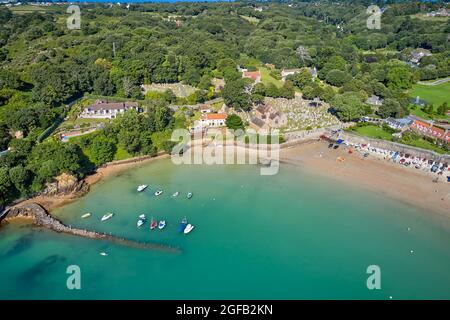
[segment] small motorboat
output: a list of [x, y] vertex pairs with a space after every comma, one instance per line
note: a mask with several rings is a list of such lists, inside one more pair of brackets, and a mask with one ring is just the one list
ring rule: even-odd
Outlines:
[[82, 215], [81, 218], [84, 219], [90, 217], [91, 217], [91, 213], [86, 213]]
[[144, 191], [148, 186], [149, 185], [141, 185], [137, 187], [137, 191], [140, 192]]
[[192, 198], [193, 194], [194, 193], [190, 192], [187, 194], [187, 198], [190, 199]]
[[105, 252], [100, 252], [100, 255], [104, 256], [108, 256], [109, 255]]
[[188, 223], [186, 218], [187, 217], [183, 218], [177, 229], [179, 233], [183, 232], [185, 229]]
[[179, 194], [178, 190], [177, 192], [176, 192], [171, 196], [173, 197], [177, 197]]
[[166, 225], [166, 221], [165, 220], [161, 220], [158, 224], [158, 229], [162, 230], [163, 229], [164, 229]]
[[151, 220], [150, 227], [151, 230], [155, 229], [158, 225], [158, 222], [152, 218]]
[[194, 225], [188, 224], [187, 225], [184, 230], [184, 232], [183, 230], [184, 234], [188, 234], [189, 233], [194, 229]]
[[103, 215], [101, 219], [101, 221], [105, 221], [113, 217], [114, 214], [112, 213], [108, 213], [104, 215]]
[[144, 223], [145, 224], [146, 219], [145, 214], [142, 214], [139, 216], [139, 220], [137, 222], [137, 227], [141, 227]]
[[158, 196], [162, 194], [164, 192], [160, 189], [155, 192], [155, 196]]

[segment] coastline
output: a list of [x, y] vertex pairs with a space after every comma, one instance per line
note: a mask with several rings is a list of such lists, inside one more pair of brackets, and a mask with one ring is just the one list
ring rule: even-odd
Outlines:
[[[448, 217], [450, 217], [450, 183], [445, 182], [445, 177], [441, 178], [439, 182], [433, 182], [434, 176], [411, 168], [407, 168], [372, 156], [365, 158], [359, 153], [348, 154], [347, 149], [342, 147], [336, 150], [327, 148], [327, 143], [313, 139], [309, 139], [292, 146], [285, 147], [280, 149], [280, 165], [287, 164], [302, 168], [314, 174], [340, 182], [347, 183], [363, 188], [370, 192], [374, 192], [383, 196]], [[95, 173], [88, 176], [83, 180], [89, 187], [100, 182], [106, 178], [135, 167], [157, 160], [169, 158], [170, 154], [164, 154], [154, 157], [138, 157], [110, 163], [97, 169]], [[22, 202], [19, 204], [37, 203], [43, 207], [49, 212], [74, 201], [85, 195], [88, 192], [48, 196], [40, 195]], [[344, 161], [337, 161], [337, 157], [343, 157]]]
[[[24, 205], [32, 203], [36, 203], [43, 207], [48, 212], [77, 200], [88, 193], [91, 186], [100, 182], [106, 178], [114, 175], [131, 168], [157, 160], [168, 158], [169, 154], [163, 154], [153, 157], [136, 157], [124, 160], [108, 163], [103, 166], [98, 168], [94, 174], [86, 176], [82, 181], [88, 186], [87, 192], [52, 195], [39, 195], [21, 202], [16, 205]], [[10, 221], [17, 218], [11, 218]]]
[[[408, 168], [370, 156], [366, 158], [356, 152], [349, 154], [347, 148], [329, 149], [326, 142], [313, 141], [309, 143], [280, 150], [280, 162], [303, 168], [317, 175], [332, 179], [336, 181], [350, 184], [381, 195], [425, 210], [429, 213], [435, 213], [450, 218], [450, 183], [446, 182], [444, 176], [437, 182], [433, 182], [434, 175], [419, 171], [413, 168]], [[337, 161], [338, 157], [342, 157], [345, 161]]]

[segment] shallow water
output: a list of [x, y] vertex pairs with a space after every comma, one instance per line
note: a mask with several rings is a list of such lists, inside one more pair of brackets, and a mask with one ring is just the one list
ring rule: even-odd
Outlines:
[[[0, 231], [0, 299], [18, 298], [71, 299], [117, 298], [132, 299], [241, 299], [358, 298], [363, 299], [450, 298], [450, 219], [414, 208], [330, 179], [316, 177], [299, 168], [283, 165], [276, 176], [260, 176], [257, 166], [175, 166], [168, 160], [161, 160], [132, 169], [95, 185], [87, 196], [52, 213], [69, 225], [105, 232], [139, 241], [151, 241], [180, 247], [182, 254], [137, 249], [56, 233], [22, 224], [6, 224]], [[142, 213], [168, 222], [166, 229], [149, 231], [148, 224], [138, 230], [136, 226], [137, 216]], [[81, 270], [81, 290], [68, 290], [66, 286], [66, 267], [77, 264]], [[378, 265], [381, 269], [381, 290], [367, 290], [368, 265]], [[184, 215], [196, 228], [188, 235], [178, 234], [176, 228]], [[116, 215], [107, 222], [100, 222], [101, 216], [110, 211]], [[139, 184], [151, 184], [145, 192], [137, 193], [135, 189]], [[159, 197], [152, 195], [158, 187], [165, 192]], [[92, 218], [79, 219], [86, 212], [92, 212]], [[188, 201], [185, 194], [191, 190], [195, 196]], [[180, 190], [180, 196], [174, 199], [169, 195]], [[109, 256], [101, 256], [99, 252], [107, 252]]]

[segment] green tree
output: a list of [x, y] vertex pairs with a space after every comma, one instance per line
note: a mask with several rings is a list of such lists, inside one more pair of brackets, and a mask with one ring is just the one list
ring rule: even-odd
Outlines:
[[350, 92], [343, 93], [345, 94], [336, 95], [333, 99], [331, 105], [335, 109], [338, 116], [342, 121], [348, 121], [357, 120], [363, 116], [366, 112], [366, 108], [364, 104], [358, 96], [354, 93]]
[[0, 151], [2, 151], [8, 148], [8, 145], [12, 138], [10, 134], [7, 126], [3, 124], [0, 124]]
[[398, 101], [397, 100], [388, 98], [383, 103], [379, 108], [377, 113], [383, 118], [394, 117], [401, 111], [401, 107]]
[[242, 120], [239, 116], [235, 114], [232, 114], [228, 116], [225, 122], [226, 125], [228, 129], [236, 130], [239, 129], [244, 129], [244, 124]]
[[390, 69], [387, 74], [386, 79], [387, 77], [387, 87], [394, 90], [403, 90], [411, 88], [413, 81], [413, 77], [412, 73], [407, 66], [398, 66]]
[[349, 75], [343, 71], [335, 69], [331, 69], [327, 74], [326, 77], [326, 81], [330, 84], [334, 86], [340, 87], [342, 86], [352, 78]]
[[247, 111], [251, 109], [250, 97], [245, 91], [245, 82], [240, 79], [239, 80], [226, 82], [226, 83], [222, 92], [222, 95], [227, 106], [232, 107], [239, 110], [243, 110]]
[[295, 86], [296, 86], [301, 89], [312, 83], [312, 76], [309, 70], [304, 68], [298, 72], [294, 74], [287, 77], [287, 80], [291, 80]]
[[30, 181], [30, 172], [25, 168], [21, 165], [14, 166], [16, 167], [11, 168], [9, 172], [10, 180], [15, 187], [16, 189], [20, 191], [21, 195], [25, 195], [26, 194], [28, 185]]
[[447, 102], [445, 102], [439, 106], [437, 110], [437, 112], [439, 115], [443, 115], [443, 116], [447, 114], [447, 112], [449, 109]]
[[113, 160], [116, 151], [116, 147], [114, 142], [106, 138], [104, 135], [100, 134], [93, 139], [91, 144], [89, 148], [89, 152], [94, 163], [97, 166]]
[[9, 175], [8, 170], [9, 169], [5, 167], [1, 167], [0, 170], [0, 205], [5, 205], [10, 199], [13, 195], [13, 190], [11, 190], [12, 184]]

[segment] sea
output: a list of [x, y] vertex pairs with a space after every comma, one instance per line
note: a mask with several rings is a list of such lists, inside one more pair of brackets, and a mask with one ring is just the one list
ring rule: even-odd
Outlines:
[[[52, 212], [58, 219], [74, 227], [102, 232], [137, 241], [164, 244], [179, 248], [178, 253], [129, 247], [100, 240], [87, 239], [39, 228], [27, 222], [3, 223], [0, 229], [0, 299], [340, 299], [450, 299], [450, 219], [335, 180], [330, 177], [316, 176], [302, 168], [281, 164], [279, 173], [271, 176], [260, 175], [260, 167], [252, 165], [176, 165], [167, 158], [134, 167], [108, 178], [93, 186], [87, 195]], [[167, 226], [162, 230], [150, 230], [148, 222], [139, 229], [136, 224], [139, 215], [144, 213], [149, 219], [166, 220]], [[184, 217], [195, 227], [189, 234], [178, 233], [177, 228]], [[114, 217], [104, 222], [99, 220], [107, 212], [114, 212]], [[137, 192], [136, 187], [142, 184], [150, 185], [144, 192]], [[154, 196], [156, 189], [164, 190], [162, 195]], [[93, 215], [89, 218], [80, 218], [87, 212]], [[190, 200], [186, 196], [188, 192], [194, 193]], [[179, 197], [171, 196], [178, 190]]]

